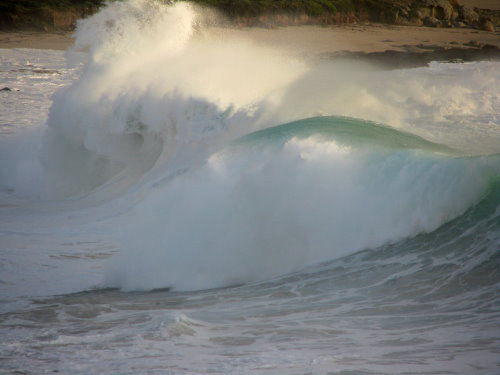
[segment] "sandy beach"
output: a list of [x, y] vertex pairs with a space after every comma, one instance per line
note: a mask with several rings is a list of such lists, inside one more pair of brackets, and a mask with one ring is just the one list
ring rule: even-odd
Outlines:
[[484, 9], [489, 9], [500, 10], [500, 2], [497, 0], [461, 0], [460, 3], [461, 4], [471, 7], [476, 7]]
[[[224, 38], [233, 38], [246, 37], [258, 43], [287, 50], [292, 53], [315, 55], [343, 51], [372, 53], [390, 50], [407, 52], [413, 48], [418, 51], [420, 45], [429, 45], [445, 48], [465, 46], [472, 41], [476, 44], [488, 44], [500, 47], [500, 32], [489, 32], [464, 28], [436, 28], [409, 26], [399, 26], [376, 24], [361, 24], [357, 25], [338, 25], [325, 27], [315, 26], [298, 26], [280, 27], [272, 29], [254, 28], [225, 29], [222, 33]], [[70, 47], [74, 41], [72, 32], [49, 33], [45, 32], [22, 31], [18, 32], [0, 32], [0, 48], [30, 48], [64, 50]]]
[[341, 51], [361, 52], [380, 52], [388, 50], [407, 51], [409, 46], [417, 46], [423, 44], [447, 47], [466, 44], [473, 40], [481, 44], [489, 44], [500, 47], [500, 32], [493, 33], [471, 29], [464, 29], [448, 28], [450, 29], [409, 26], [399, 26], [376, 24], [343, 25], [323, 27], [313, 26], [306, 26], [284, 27], [269, 30], [260, 28], [233, 30], [228, 34], [233, 35], [246, 34], [256, 41], [285, 49], [298, 51], [312, 55]]
[[[0, 31], [0, 375], [103, 375], [193, 375], [402, 374], [493, 375], [500, 367], [500, 251], [500, 34], [479, 30], [480, 24], [453, 28], [397, 26], [370, 22], [344, 25], [222, 28], [230, 21], [201, 17], [199, 11], [183, 1], [123, 0], [79, 24], [76, 41], [71, 32]], [[332, 4], [357, 0], [324, 0], [290, 1], [262, 0], [267, 4]], [[364, 1], [368, 4], [423, 4], [423, 0]], [[55, 1], [7, 0], [42, 7]], [[258, 4], [254, 1], [210, 0], [219, 4]]]
[[0, 48], [27, 48], [42, 49], [65, 50], [69, 48], [73, 44], [74, 40], [72, 36], [73, 32], [60, 32], [54, 33], [35, 31], [0, 31]]

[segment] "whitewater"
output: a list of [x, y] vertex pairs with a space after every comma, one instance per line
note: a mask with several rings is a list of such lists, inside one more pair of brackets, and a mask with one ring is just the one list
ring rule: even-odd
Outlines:
[[167, 5], [147, 0], [131, 0], [106, 5], [100, 12], [78, 23], [75, 44], [69, 51], [6, 49], [0, 50], [0, 83], [12, 89], [0, 93], [0, 373], [11, 374], [466, 374], [497, 374], [500, 362], [500, 62], [491, 61], [467, 63], [432, 62], [428, 67], [380, 71], [367, 63], [339, 61], [303, 55], [265, 45], [225, 28], [228, 22], [215, 13], [183, 3]]

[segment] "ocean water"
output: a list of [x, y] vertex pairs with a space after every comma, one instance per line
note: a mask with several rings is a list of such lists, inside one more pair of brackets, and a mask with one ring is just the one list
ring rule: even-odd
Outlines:
[[457, 63], [436, 62], [418, 69], [382, 71], [354, 62], [347, 64], [296, 55], [259, 45], [255, 40], [228, 38], [217, 24], [217, 17], [185, 4], [167, 6], [144, 0], [115, 3], [77, 25], [75, 48], [69, 51], [6, 49], [0, 50], [0, 86], [13, 89], [0, 92], [0, 374], [499, 374], [500, 358], [500, 62]]

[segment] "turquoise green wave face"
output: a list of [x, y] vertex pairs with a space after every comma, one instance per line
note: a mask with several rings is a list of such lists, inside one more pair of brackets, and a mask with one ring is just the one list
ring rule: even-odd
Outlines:
[[413, 134], [407, 133], [369, 121], [344, 117], [324, 116], [326, 117], [315, 117], [301, 120], [258, 131], [245, 136], [236, 141], [234, 145], [249, 146], [258, 144], [265, 145], [280, 145], [292, 138], [304, 139], [313, 136], [318, 137], [325, 141], [335, 141], [338, 145], [354, 147], [374, 146], [389, 149], [417, 149], [454, 155], [458, 156], [459, 152], [446, 146], [431, 142]]
[[[123, 262], [110, 272], [110, 284], [127, 290], [150, 289], [168, 287], [179, 290], [205, 289], [265, 280], [295, 271], [307, 266], [329, 261], [367, 249], [373, 250], [389, 244], [397, 244], [391, 250], [399, 254], [414, 249], [425, 251], [430, 243], [444, 246], [454, 238], [453, 249], [465, 249], [461, 234], [470, 230], [476, 240], [483, 232], [475, 232], [476, 223], [487, 226], [498, 218], [495, 178], [500, 172], [500, 156], [465, 156], [416, 136], [366, 121], [344, 118], [320, 117], [301, 120], [250, 134], [235, 141], [227, 147], [213, 154], [204, 162], [156, 185], [136, 206], [133, 220], [124, 224], [130, 236], [125, 237]], [[478, 246], [490, 246], [483, 241]], [[197, 275], [186, 279], [185, 274]], [[421, 235], [416, 242], [409, 241]]]
[[[368, 163], [384, 161], [390, 155], [416, 161], [411, 167], [415, 173], [419, 163], [440, 163], [445, 160], [452, 162], [449, 172], [458, 176], [467, 170], [480, 169], [486, 181], [484, 192], [480, 204], [471, 208], [464, 217], [476, 220], [493, 214], [500, 202], [500, 154], [470, 156], [448, 146], [428, 141], [421, 137], [370, 121], [345, 117], [324, 116], [304, 119], [254, 132], [238, 139], [231, 145], [236, 147], [236, 152], [242, 152], [241, 148], [256, 151], [264, 149], [277, 151], [292, 139], [305, 139], [313, 137], [320, 142], [333, 142], [337, 145], [347, 147], [353, 151], [367, 151], [370, 155]], [[404, 162], [395, 169], [403, 166]]]

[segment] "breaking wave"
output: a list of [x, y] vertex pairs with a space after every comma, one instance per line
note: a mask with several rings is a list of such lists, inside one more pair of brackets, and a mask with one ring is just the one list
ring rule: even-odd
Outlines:
[[[135, 0], [112, 3], [78, 25], [73, 57], [88, 49], [88, 59], [77, 81], [56, 93], [39, 151], [37, 181], [31, 183], [36, 195], [51, 200], [68, 199], [83, 204], [100, 202], [102, 215], [112, 221], [121, 254], [111, 259], [104, 285], [132, 291], [167, 287], [182, 290], [212, 288], [268, 279], [314, 264], [432, 232], [463, 215], [497, 190], [500, 165], [496, 119], [500, 97], [496, 83], [500, 70], [495, 62], [456, 65], [436, 63], [427, 68], [388, 72], [375, 71], [368, 66], [351, 65], [301, 58], [247, 39], [227, 36], [219, 26], [217, 16], [182, 2], [167, 6], [157, 1]], [[26, 176], [18, 182], [27, 185]]]
[[494, 184], [500, 170], [500, 155], [472, 157], [458, 156], [448, 149], [417, 137], [361, 120], [330, 117], [319, 117], [271, 128], [246, 136], [211, 156], [202, 164], [170, 179], [157, 182], [121, 225], [124, 233], [123, 251], [118, 263], [110, 270], [108, 284], [128, 290], [140, 290], [167, 287], [184, 290], [220, 287], [262, 280], [301, 269], [306, 266], [348, 255], [360, 250], [374, 248], [422, 233], [429, 233], [462, 214], [485, 197]]

